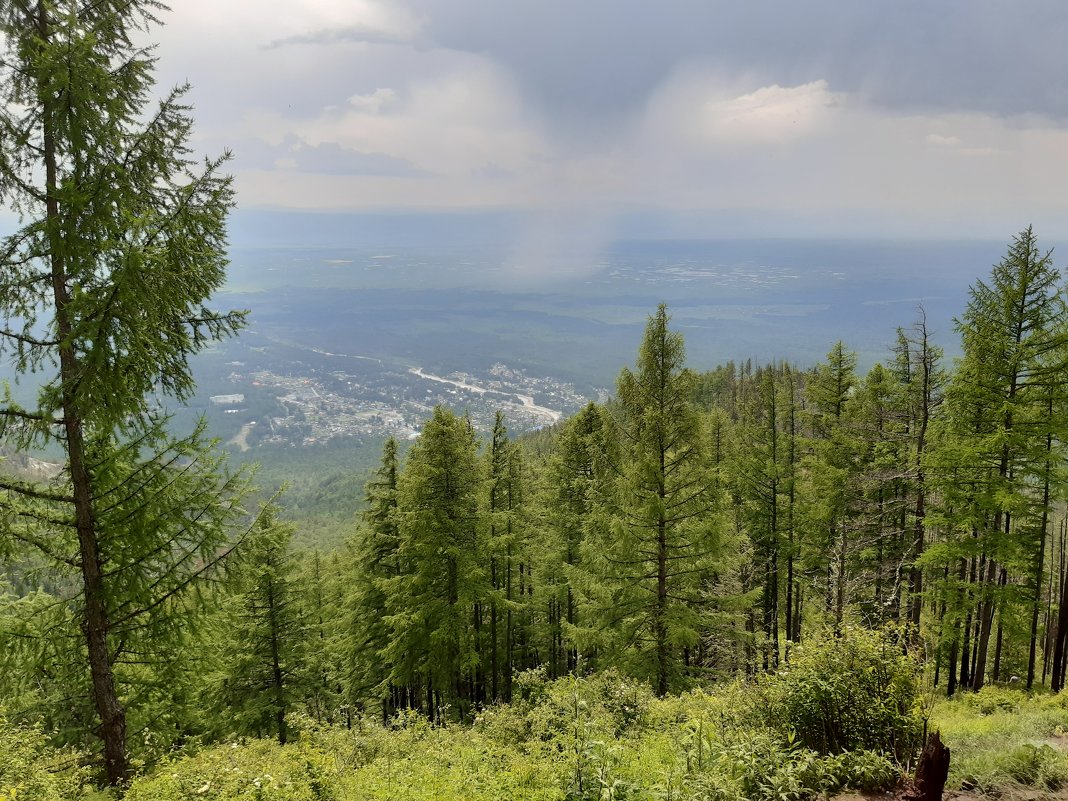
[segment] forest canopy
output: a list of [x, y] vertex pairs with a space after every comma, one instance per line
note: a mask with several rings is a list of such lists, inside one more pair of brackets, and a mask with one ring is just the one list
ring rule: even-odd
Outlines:
[[[516, 787], [545, 787], [546, 797], [607, 798], [632, 777], [605, 745], [612, 738], [661, 748], [666, 786], [680, 776], [695, 797], [794, 797], [886, 779], [914, 756], [926, 703], [919, 687], [1001, 703], [986, 684], [1063, 689], [1068, 661], [1068, 530], [1065, 443], [1068, 430], [1068, 319], [1063, 276], [1030, 227], [1013, 237], [1002, 260], [973, 285], [955, 326], [963, 356], [949, 365], [920, 314], [902, 327], [883, 361], [861, 374], [856, 354], [839, 340], [818, 365], [729, 363], [703, 373], [687, 367], [684, 339], [663, 303], [650, 315], [632, 366], [621, 369], [612, 398], [534, 434], [511, 438], [503, 413], [483, 440], [467, 416], [438, 405], [407, 452], [389, 438], [341, 550], [296, 551], [284, 497], [253, 503], [251, 475], [229, 469], [202, 423], [188, 437], [172, 434], [161, 400], [188, 401], [195, 389], [191, 360], [213, 342], [239, 334], [246, 314], [211, 307], [226, 275], [226, 217], [235, 200], [223, 156], [201, 162], [191, 157], [192, 115], [182, 86], [152, 104], [154, 56], [134, 42], [158, 9], [151, 0], [0, 4], [5, 51], [0, 67], [0, 198], [20, 215], [19, 229], [0, 240], [0, 354], [17, 375], [43, 375], [34, 403], [18, 403], [7, 389], [0, 405], [0, 446], [21, 453], [58, 448], [63, 466], [46, 476], [9, 470], [0, 483], [0, 783], [0, 791], [58, 797], [94, 783], [130, 789], [130, 798], [206, 796], [234, 750], [251, 762], [275, 760], [321, 798], [330, 760], [355, 738], [372, 755], [429, 742], [462, 751], [464, 730], [517, 775]], [[717, 764], [744, 765], [732, 773], [704, 772], [706, 753]], [[749, 750], [739, 756], [723, 732], [738, 733]]]

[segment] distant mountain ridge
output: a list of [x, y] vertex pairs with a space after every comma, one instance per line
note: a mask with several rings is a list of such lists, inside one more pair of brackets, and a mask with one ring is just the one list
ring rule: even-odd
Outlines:
[[5, 475], [25, 481], [41, 482], [48, 481], [56, 477], [63, 469], [63, 464], [42, 460], [21, 452], [15, 451], [9, 448], [0, 447], [0, 475]]

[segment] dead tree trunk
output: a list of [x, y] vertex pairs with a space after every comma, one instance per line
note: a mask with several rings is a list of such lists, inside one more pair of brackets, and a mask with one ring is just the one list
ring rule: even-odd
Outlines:
[[902, 796], [907, 801], [941, 801], [945, 784], [947, 780], [950, 761], [950, 749], [942, 744], [939, 731], [935, 731], [928, 739], [922, 751], [917, 767], [913, 787]]

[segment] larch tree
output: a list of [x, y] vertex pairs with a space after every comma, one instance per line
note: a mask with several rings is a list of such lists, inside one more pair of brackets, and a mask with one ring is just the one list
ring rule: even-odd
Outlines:
[[591, 402], [563, 425], [556, 437], [555, 448], [544, 470], [546, 478], [543, 488], [545, 541], [540, 567], [541, 588], [544, 592], [548, 627], [548, 652], [549, 674], [554, 677], [577, 671], [579, 652], [574, 643], [575, 628], [580, 624], [574, 573], [581, 563], [582, 544], [590, 521], [594, 489], [599, 477], [599, 466], [609, 451], [602, 408]]
[[[1051, 252], [1041, 252], [1030, 226], [1015, 237], [1002, 261], [993, 266], [989, 280], [973, 284], [967, 308], [957, 323], [964, 354], [949, 390], [955, 451], [972, 475], [970, 497], [958, 500], [959, 512], [966, 513], [972, 541], [967, 550], [973, 561], [978, 556], [973, 585], [977, 601], [972, 663], [966, 671], [973, 690], [980, 689], [986, 681], [990, 638], [994, 631], [995, 612], [1014, 595], [1008, 581], [1010, 572], [1038, 575], [1030, 591], [1037, 595], [1041, 588], [1041, 562], [1045, 549], [1051, 497], [1034, 488], [1043, 486], [1053, 435], [1062, 427], [1053, 415], [1052, 388], [1061, 382], [1068, 367], [1068, 312], [1062, 292], [1062, 277], [1053, 264]], [[993, 671], [996, 676], [1000, 665], [995, 657]]]
[[385, 655], [392, 667], [391, 680], [395, 685], [425, 688], [425, 712], [433, 719], [442, 718], [447, 704], [463, 719], [471, 705], [473, 684], [479, 662], [474, 645], [473, 618], [475, 607], [486, 599], [485, 543], [480, 524], [479, 497], [482, 473], [477, 455], [476, 438], [469, 421], [439, 406], [410, 450], [398, 484], [398, 525], [401, 574], [387, 583], [389, 622], [393, 634]]
[[610, 416], [619, 442], [618, 457], [607, 480], [602, 483], [590, 535], [585, 538], [583, 559], [599, 577], [604, 589], [594, 600], [595, 623], [606, 629], [610, 638], [606, 644], [614, 659], [649, 681], [660, 696], [681, 685], [690, 667], [690, 654], [700, 644], [713, 603], [708, 594], [721, 560], [717, 497], [710, 473], [701, 415], [694, 401], [694, 376], [684, 369], [684, 346], [681, 334], [669, 330], [666, 306], [661, 305], [646, 327], [635, 370], [624, 369], [617, 382], [618, 397]]
[[808, 523], [815, 533], [808, 544], [808, 567], [813, 584], [823, 583], [825, 612], [835, 620], [836, 628], [841, 625], [847, 600], [850, 568], [855, 546], [852, 540], [854, 521], [850, 513], [853, 502], [857, 441], [848, 424], [856, 382], [856, 354], [850, 351], [839, 340], [827, 355], [827, 361], [816, 368], [807, 385], [809, 404], [807, 415], [810, 428], [810, 452], [804, 473]]
[[482, 522], [486, 543], [484, 570], [489, 578], [489, 594], [486, 600], [477, 604], [475, 610], [476, 642], [482, 662], [475, 695], [477, 700], [510, 700], [512, 696], [512, 679], [514, 674], [531, 666], [532, 655], [536, 649], [536, 635], [533, 625], [534, 566], [536, 559], [531, 550], [524, 510], [525, 483], [522, 451], [515, 441], [510, 440], [503, 413], [497, 410], [489, 442], [485, 452]]
[[915, 636], [919, 636], [924, 585], [924, 573], [921, 561], [927, 541], [927, 514], [928, 494], [927, 467], [931, 430], [942, 407], [947, 376], [942, 365], [943, 351], [931, 338], [925, 311], [921, 307], [920, 318], [909, 331], [899, 330], [894, 353], [893, 367], [902, 394], [905, 413], [904, 435], [907, 441], [906, 454], [908, 464], [903, 466], [907, 478], [906, 487], [910, 495], [905, 525], [910, 531], [907, 562], [909, 566], [907, 618]]
[[779, 634], [781, 569], [784, 550], [789, 550], [787, 511], [789, 478], [791, 467], [787, 428], [789, 421], [788, 412], [782, 408], [784, 399], [780, 384], [789, 378], [776, 366], [770, 365], [757, 369], [750, 391], [740, 410], [741, 421], [738, 432], [735, 478], [738, 483], [737, 492], [746, 499], [740, 510], [757, 562], [754, 567], [754, 579], [760, 583], [761, 605], [762, 659], [764, 670], [778, 666], [780, 650]]
[[398, 482], [400, 473], [397, 442], [392, 436], [385, 442], [380, 466], [367, 481], [365, 492], [366, 505], [359, 530], [352, 545], [354, 584], [353, 591], [349, 593], [347, 667], [349, 701], [357, 705], [370, 700], [381, 705], [382, 717], [386, 719], [399, 709], [411, 705], [411, 692], [409, 686], [397, 686], [389, 681], [390, 667], [383, 657], [392, 634], [388, 620], [388, 584], [401, 575], [398, 509]]
[[181, 440], [169, 436], [158, 408], [163, 398], [189, 399], [195, 387], [188, 359], [208, 342], [235, 333], [243, 315], [211, 311], [206, 304], [224, 280], [225, 219], [234, 201], [229, 178], [219, 173], [223, 158], [196, 165], [188, 145], [193, 125], [183, 86], [151, 105], [153, 55], [133, 42], [134, 35], [157, 21], [152, 15], [163, 6], [151, 0], [102, 0], [88, 4], [69, 0], [15, 0], [0, 5], [0, 200], [19, 215], [21, 227], [0, 241], [0, 351], [18, 374], [36, 373], [41, 385], [33, 406], [19, 405], [6, 392], [0, 410], [0, 432], [5, 443], [24, 450], [56, 442], [66, 458], [63, 473], [47, 488], [11, 481], [0, 486], [0, 536], [34, 550], [76, 580], [79, 592], [69, 600], [80, 630], [80, 652], [96, 721], [87, 727], [101, 740], [107, 781], [120, 784], [128, 773], [126, 694], [131, 690], [124, 660], [163, 667], [184, 633], [181, 617], [191, 617], [197, 579], [216, 569], [226, 552], [241, 482], [220, 475], [220, 462], [206, 451], [201, 431]]
[[224, 704], [215, 717], [230, 722], [237, 730], [224, 732], [276, 737], [283, 746], [289, 738], [287, 716], [301, 696], [306, 680], [305, 660], [308, 649], [317, 645], [309, 635], [311, 628], [305, 601], [306, 589], [296, 578], [296, 563], [289, 549], [295, 527], [277, 519], [277, 510], [269, 506], [258, 519], [243, 549], [235, 575], [237, 591], [229, 601], [230, 613], [222, 618], [227, 632], [222, 646], [223, 676], [218, 698]]

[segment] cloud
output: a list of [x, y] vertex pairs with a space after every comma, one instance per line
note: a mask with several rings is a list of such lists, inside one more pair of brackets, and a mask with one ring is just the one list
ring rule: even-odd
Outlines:
[[231, 146], [241, 205], [356, 210], [379, 208], [523, 208], [537, 218], [531, 241], [567, 220], [625, 218], [634, 209], [687, 221], [747, 218], [775, 233], [780, 221], [803, 216], [810, 231], [844, 232], [854, 218], [896, 230], [939, 230], [943, 223], [970, 230], [1005, 218], [1068, 221], [1062, 188], [1068, 181], [1068, 88], [1048, 77], [1068, 73], [1068, 20], [1058, 0], [1032, 0], [1027, 48], [1005, 48], [1003, 33], [1018, 24], [1018, 9], [995, 0], [947, 0], [943, 3], [899, 3], [895, 0], [728, 3], [723, 0], [661, 0], [654, 13], [636, 0], [511, 0], [294, 0], [265, 12], [253, 0], [183, 0], [158, 33], [161, 83], [193, 82], [198, 150], [213, 154]]
[[262, 49], [271, 50], [292, 46], [328, 46], [349, 43], [389, 44], [393, 45], [410, 43], [418, 37], [423, 23], [400, 3], [387, 0], [306, 0], [290, 5], [301, 14], [279, 30], [278, 34], [262, 44]]
[[[464, 54], [450, 59], [446, 68], [427, 73], [395, 89], [380, 89], [367, 93], [358, 93], [344, 106], [322, 111], [312, 117], [284, 115], [275, 110], [249, 119], [249, 127], [260, 132], [260, 136], [276, 143], [292, 133], [311, 146], [327, 142], [360, 153], [385, 153], [438, 175], [468, 178], [490, 161], [501, 170], [517, 174], [538, 170], [538, 159], [548, 146], [539, 132], [539, 120], [528, 114], [508, 76], [486, 60]], [[388, 106], [390, 114], [373, 113]]]
[[763, 212], [773, 219], [784, 210], [823, 220], [822, 229], [839, 232], [835, 222], [867, 215], [891, 229], [931, 232], [982, 228], [999, 219], [1056, 219], [1066, 209], [1060, 188], [1068, 179], [1068, 163], [1057, 154], [1068, 147], [1068, 128], [1041, 118], [1006, 118], [978, 112], [906, 113], [878, 105], [861, 93], [840, 91], [823, 78], [797, 87], [757, 86], [744, 91], [720, 74], [689, 68], [666, 82], [651, 100], [627, 147], [626, 163], [632, 164], [630, 196], [637, 196], [639, 186], [648, 203], [674, 209], [705, 209], [708, 213], [746, 209], [756, 218]]
[[470, 169], [472, 177], [482, 180], [500, 180], [513, 179], [518, 176], [514, 171], [506, 169], [492, 162]]
[[793, 87], [783, 87], [776, 84], [759, 88], [754, 91], [726, 100], [708, 99], [700, 110], [701, 132], [713, 137], [739, 140], [747, 142], [789, 140], [808, 134], [818, 129], [825, 123], [828, 111], [839, 102], [829, 90], [825, 79]]
[[411, 35], [376, 28], [365, 24], [357, 24], [343, 27], [324, 29], [283, 37], [269, 41], [262, 46], [264, 50], [272, 50], [288, 46], [303, 45], [329, 45], [341, 43], [405, 44], [411, 41]]
[[396, 93], [393, 89], [387, 88], [378, 88], [372, 92], [364, 94], [354, 94], [348, 98], [348, 104], [357, 110], [369, 113], [378, 113], [382, 108], [391, 104], [396, 101]]
[[424, 35], [438, 46], [480, 53], [509, 68], [529, 98], [559, 124], [623, 118], [643, 107], [656, 88], [683, 64], [701, 60], [714, 69], [750, 77], [759, 85], [797, 86], [824, 77], [836, 90], [864, 94], [873, 105], [904, 112], [973, 111], [1003, 116], [1036, 113], [1068, 120], [1068, 91], [1056, 77], [1068, 73], [1068, 19], [1061, 0], [1030, 0], [1027, 5], [1027, 47], [1006, 47], [1006, 32], [1021, 28], [1020, 8], [1000, 0], [946, 0], [934, 4], [888, 0], [844, 4], [838, 0], [746, 3], [724, 0], [660, 0], [654, 9], [633, 0], [518, 0], [490, 4], [482, 0], [409, 0], [413, 12], [425, 20]]
[[262, 140], [251, 140], [236, 149], [236, 164], [241, 169], [276, 169], [288, 172], [298, 172], [323, 175], [412, 177], [426, 173], [409, 160], [379, 152], [364, 152], [345, 147], [335, 142], [322, 142], [313, 145], [290, 133], [278, 144], [272, 145]]

